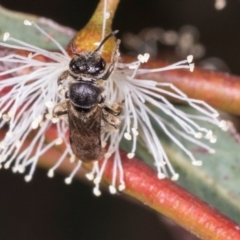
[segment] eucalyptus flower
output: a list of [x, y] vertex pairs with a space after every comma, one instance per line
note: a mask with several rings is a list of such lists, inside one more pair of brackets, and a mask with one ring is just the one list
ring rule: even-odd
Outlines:
[[[110, 158], [113, 162], [113, 178], [109, 189], [112, 194], [116, 193], [117, 189], [121, 191], [125, 188], [124, 177], [124, 170], [122, 166], [119, 146], [122, 139], [126, 139], [131, 146], [131, 150], [127, 155], [129, 159], [134, 158], [138, 141], [147, 148], [153, 157], [158, 174], [159, 179], [169, 177], [173, 180], [177, 180], [179, 176], [174, 170], [162, 145], [153, 127], [153, 122], [188, 156], [192, 164], [198, 166], [202, 165], [202, 161], [195, 158], [193, 154], [178, 140], [178, 136], [184, 138], [206, 150], [210, 153], [214, 153], [213, 149], [201, 141], [201, 138], [205, 138], [212, 142], [216, 142], [216, 137], [211, 130], [206, 129], [198, 124], [195, 119], [207, 121], [222, 128], [227, 129], [226, 122], [218, 120], [218, 112], [203, 101], [189, 98], [170, 83], [159, 83], [150, 79], [137, 79], [141, 75], [152, 72], [168, 71], [176, 69], [186, 69], [190, 71], [194, 70], [193, 56], [188, 56], [186, 60], [159, 69], [146, 69], [141, 67], [142, 63], [147, 62], [150, 56], [146, 53], [138, 56], [134, 62], [126, 63], [119, 62], [113, 73], [107, 81], [102, 81], [101, 85], [105, 89], [106, 103], [110, 105], [122, 102], [121, 126], [119, 131], [110, 131], [101, 134], [102, 147], [106, 149], [102, 165], [97, 161], [93, 163], [92, 170], [85, 176], [94, 182], [94, 194], [98, 196], [101, 194], [99, 187], [105, 167]], [[0, 75], [1, 79], [0, 84], [0, 114], [1, 118], [0, 127], [8, 126], [7, 132], [0, 143], [0, 165], [7, 169], [11, 167], [13, 172], [24, 173], [26, 182], [31, 180], [37, 165], [39, 158], [51, 148], [57, 145], [64, 145], [65, 149], [55, 164], [48, 172], [48, 177], [53, 177], [55, 171], [64, 160], [75, 161], [76, 165], [73, 171], [65, 180], [67, 184], [71, 183], [72, 179], [81, 166], [81, 159], [75, 160], [67, 135], [69, 128], [67, 122], [53, 117], [52, 112], [54, 106], [64, 100], [64, 89], [57, 85], [57, 80], [61, 74], [69, 68], [70, 57], [63, 47], [53, 38], [35, 23], [25, 20], [26, 27], [33, 27], [56, 45], [58, 51], [52, 52], [16, 39], [8, 33], [4, 34], [3, 42], [0, 42], [0, 47], [16, 52], [0, 56]], [[185, 113], [174, 106], [167, 97], [174, 98], [189, 105], [198, 111], [199, 115], [195, 116]], [[54, 140], [50, 142], [46, 141], [46, 132], [54, 125], [57, 130], [57, 135]], [[175, 125], [163, 118], [165, 114], [175, 121]], [[164, 115], [162, 116], [156, 113], [153, 108], [158, 108]], [[29, 53], [25, 56], [15, 51], [23, 50]], [[26, 146], [26, 139], [31, 137], [31, 143]], [[171, 91], [165, 89], [169, 87]]]

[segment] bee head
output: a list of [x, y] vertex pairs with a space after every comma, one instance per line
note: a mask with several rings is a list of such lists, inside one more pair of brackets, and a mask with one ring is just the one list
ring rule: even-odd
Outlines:
[[96, 77], [100, 74], [104, 72], [106, 68], [106, 63], [104, 59], [101, 56], [99, 52], [101, 48], [108, 39], [118, 33], [118, 30], [112, 32], [103, 39], [99, 45], [95, 50], [91, 52], [87, 52], [80, 54], [76, 53], [74, 49], [73, 44], [71, 45], [73, 54], [74, 54], [74, 58], [70, 61], [69, 66], [69, 70], [71, 74], [77, 77], [85, 76], [88, 77]]
[[87, 53], [79, 54], [75, 54], [75, 57], [70, 61], [69, 68], [70, 72], [74, 74], [75, 75], [87, 75], [96, 76], [104, 71], [106, 67], [106, 63], [104, 59], [96, 52], [93, 53], [91, 52]]

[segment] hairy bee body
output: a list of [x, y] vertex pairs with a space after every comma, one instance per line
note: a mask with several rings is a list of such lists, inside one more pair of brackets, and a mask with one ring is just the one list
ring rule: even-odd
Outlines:
[[[67, 116], [70, 131], [70, 135], [69, 139], [72, 150], [75, 156], [80, 160], [84, 162], [89, 162], [98, 160], [102, 156], [101, 137], [101, 133], [110, 127], [118, 129], [120, 124], [119, 116], [121, 112], [121, 106], [115, 103], [114, 103], [112, 107], [105, 104], [105, 98], [103, 95], [104, 88], [98, 84], [98, 80], [108, 80], [115, 67], [118, 57], [118, 48], [121, 41], [117, 41], [116, 47], [112, 56], [112, 61], [106, 70], [106, 63], [98, 52], [107, 39], [114, 35], [119, 31], [114, 31], [106, 37], [95, 51], [79, 54], [73, 52], [75, 56], [69, 63], [69, 70], [64, 72], [59, 78], [58, 84], [63, 86], [63, 89], [66, 89], [64, 101], [55, 106], [53, 113], [54, 117]], [[70, 78], [72, 79], [70, 82], [65, 80]], [[63, 83], [67, 81], [67, 85]], [[105, 128], [106, 124], [109, 126]]]
[[77, 158], [85, 162], [93, 161], [94, 160], [98, 160], [100, 156], [102, 151], [100, 133], [101, 135], [101, 121], [102, 117], [101, 114], [102, 110], [101, 107], [97, 106], [93, 109], [86, 115], [86, 112], [76, 111], [71, 104], [70, 101], [67, 101], [68, 115], [69, 125], [70, 131], [70, 135], [69, 139], [73, 152]]

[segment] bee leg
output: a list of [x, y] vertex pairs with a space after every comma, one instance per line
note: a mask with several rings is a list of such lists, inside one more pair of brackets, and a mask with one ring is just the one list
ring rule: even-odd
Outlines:
[[106, 122], [111, 126], [115, 128], [117, 130], [119, 129], [120, 121], [117, 117], [113, 116], [115, 117], [112, 116], [112, 117], [107, 114], [102, 113], [102, 119]]
[[64, 80], [66, 80], [67, 79], [69, 75], [69, 71], [67, 70], [63, 72], [58, 79], [57, 82], [58, 85], [62, 85]]
[[53, 116], [54, 118], [58, 118], [67, 114], [68, 113], [67, 109], [67, 105], [66, 102], [64, 102], [57, 104], [53, 109]]
[[119, 54], [118, 52], [119, 46], [121, 41], [118, 38], [115, 49], [112, 56], [111, 63], [107, 70], [107, 71], [104, 72], [104, 73], [97, 77], [97, 80], [107, 80], [112, 73], [115, 68], [118, 58]]
[[121, 113], [121, 109], [118, 105], [118, 109], [114, 109], [110, 107], [105, 105], [103, 108], [104, 110], [108, 112], [108, 113], [113, 115], [114, 116], [119, 116]]
[[121, 122], [119, 118], [118, 117], [121, 113], [121, 104], [114, 104], [110, 107], [105, 105], [104, 107], [103, 105], [102, 117], [104, 121], [108, 123], [108, 124], [116, 129], [119, 129], [119, 126]]

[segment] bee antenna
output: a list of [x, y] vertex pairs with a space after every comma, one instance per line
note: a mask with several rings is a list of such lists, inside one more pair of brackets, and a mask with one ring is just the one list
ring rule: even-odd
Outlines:
[[114, 31], [109, 34], [102, 40], [100, 44], [97, 48], [97, 49], [93, 51], [93, 53], [98, 52], [106, 41], [111, 37], [116, 35], [119, 31], [120, 30], [116, 30]]

